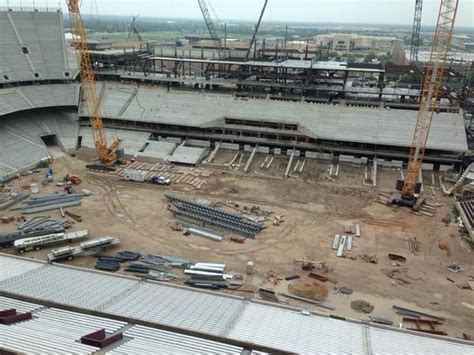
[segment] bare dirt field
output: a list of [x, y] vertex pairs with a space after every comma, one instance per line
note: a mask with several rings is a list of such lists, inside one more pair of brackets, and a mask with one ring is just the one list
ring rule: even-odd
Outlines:
[[[159, 253], [172, 255], [194, 261], [225, 263], [228, 270], [245, 276], [247, 284], [287, 293], [290, 281], [280, 280], [275, 284], [268, 282], [264, 274], [273, 271], [282, 278], [293, 275], [307, 277], [309, 271], [303, 271], [295, 259], [303, 259], [326, 263], [329, 281], [325, 283], [329, 292], [326, 302], [335, 305], [336, 309], [332, 311], [302, 302], [281, 297], [283, 302], [314, 311], [352, 318], [368, 320], [369, 314], [358, 313], [350, 308], [351, 301], [362, 299], [374, 305], [373, 314], [390, 318], [396, 327], [402, 318], [391, 309], [393, 305], [415, 309], [446, 318], [446, 323], [439, 327], [453, 337], [462, 337], [464, 333], [474, 336], [473, 291], [459, 288], [448, 277], [458, 282], [467, 280], [468, 276], [474, 275], [473, 251], [461, 237], [455, 224], [446, 225], [441, 219], [452, 211], [453, 201], [442, 196], [438, 188], [428, 194], [430, 201], [441, 203], [434, 217], [416, 216], [407, 209], [386, 206], [376, 203], [377, 189], [363, 185], [364, 167], [341, 166], [338, 177], [333, 181], [325, 179], [330, 164], [307, 160], [303, 172], [297, 172], [287, 179], [283, 177], [288, 157], [277, 157], [269, 169], [260, 168], [266, 155], [257, 155], [248, 175], [242, 172], [249, 153], [243, 158], [241, 166], [231, 169], [222, 165], [235, 157], [235, 152], [218, 152], [215, 161], [216, 165], [203, 165], [199, 168], [213, 173], [200, 189], [180, 183], [165, 187], [150, 184], [121, 181], [116, 175], [91, 172], [85, 169], [85, 163], [77, 158], [57, 157], [52, 165], [57, 182], [66, 173], [80, 174], [82, 181], [78, 189], [89, 189], [93, 195], [83, 199], [82, 206], [70, 209], [85, 220], [74, 225], [72, 230], [89, 229], [92, 238], [107, 235], [120, 237], [121, 245], [105, 252], [112, 255], [121, 250], [133, 250], [143, 255]], [[207, 199], [227, 209], [225, 202], [230, 200], [241, 206], [259, 206], [274, 211], [266, 223], [267, 227], [253, 239], [248, 238], [243, 245], [233, 242], [229, 238], [237, 236], [225, 230], [225, 239], [219, 242], [192, 235], [186, 236], [171, 229], [175, 219], [168, 209], [169, 202], [163, 194], [168, 191], [195, 199]], [[331, 246], [335, 234], [344, 234], [344, 226], [360, 223], [362, 231], [360, 238], [353, 238], [353, 250], [338, 258]], [[382, 190], [392, 190], [397, 176], [397, 171], [380, 169], [378, 184]], [[8, 185], [14, 192], [42, 177], [41, 172], [15, 180]], [[96, 259], [92, 257], [78, 257], [66, 263], [93, 269]], [[387, 276], [383, 271], [399, 270], [408, 283], [401, 283]], [[416, 237], [420, 250], [412, 255], [405, 241], [408, 237]], [[45, 260], [49, 249], [27, 253], [25, 257]], [[398, 265], [388, 258], [388, 252], [404, 255], [407, 261]], [[62, 189], [53, 183], [41, 187], [41, 193], [51, 193]], [[445, 268], [455, 260], [463, 271], [455, 275]], [[247, 261], [255, 262], [255, 275], [245, 275]], [[343, 286], [354, 289], [351, 295], [336, 293], [336, 288]], [[14, 224], [0, 224], [0, 232], [17, 229]], [[271, 225], [275, 215], [283, 216], [284, 221], [280, 226]], [[450, 248], [448, 252], [438, 249], [438, 241], [446, 242]], [[377, 264], [364, 261], [364, 255], [377, 256]], [[174, 282], [183, 283], [186, 279], [180, 270], [175, 272], [181, 276]], [[6, 216], [20, 217], [18, 212], [5, 212]], [[59, 211], [50, 213], [51, 217], [60, 218]], [[249, 292], [233, 291], [240, 295], [249, 295]], [[8, 253], [14, 253], [14, 249], [4, 249]], [[259, 297], [256, 291], [251, 297]]]

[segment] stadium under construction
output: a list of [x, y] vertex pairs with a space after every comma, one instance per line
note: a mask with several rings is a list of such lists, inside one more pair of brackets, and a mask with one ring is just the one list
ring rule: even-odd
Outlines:
[[[459, 200], [462, 221], [445, 222], [452, 209], [449, 194], [466, 181], [474, 181], [474, 165], [463, 174], [459, 172], [471, 163], [471, 113], [465, 110], [459, 94], [465, 80], [458, 67], [449, 67], [430, 129], [419, 180], [436, 203], [420, 199], [417, 211], [380, 200], [397, 186], [407, 165], [417, 120], [424, 69], [416, 65], [372, 64], [325, 61], [314, 51], [294, 52], [256, 46], [247, 60], [221, 45], [174, 51], [174, 56], [141, 43], [137, 48], [100, 48], [90, 40], [89, 53], [96, 80], [84, 81], [76, 55], [81, 47], [77, 37], [67, 36], [61, 9], [0, 7], [0, 210], [2, 214], [1, 234], [12, 233], [8, 228], [33, 223], [24, 217], [26, 207], [10, 208], [17, 202], [45, 208], [73, 228], [80, 225], [101, 236], [113, 236], [121, 247], [136, 250], [139, 257], [157, 252], [161, 263], [147, 265], [147, 278], [136, 268], [133, 275], [92, 270], [96, 259], [90, 254], [57, 262], [38, 248], [33, 248], [30, 260], [16, 255], [14, 245], [0, 255], [0, 353], [292, 353], [423, 353], [472, 354], [472, 307], [466, 288], [457, 287], [472, 270], [472, 254], [455, 237], [459, 222], [474, 235], [471, 199]], [[106, 152], [123, 160], [118, 169], [86, 169], [86, 164], [101, 158], [93, 119], [100, 111], [104, 139], [121, 146]], [[302, 278], [327, 290], [322, 300], [299, 297], [289, 292], [292, 282]], [[215, 268], [223, 273], [212, 290], [193, 289], [202, 285], [189, 276], [197, 271], [211, 279]], [[347, 303], [369, 299], [381, 313], [359, 314]], [[59, 205], [25, 199], [27, 193], [41, 200], [74, 199], [74, 213]], [[434, 329], [399, 329], [398, 324], [413, 316]], [[466, 271], [446, 282], [446, 262], [457, 261]], [[452, 191], [447, 192], [437, 174], [449, 174]], [[400, 75], [411, 77], [413, 85], [394, 85]], [[208, 260], [202, 270], [186, 260]], [[124, 178], [128, 167], [143, 177]], [[87, 89], [94, 88], [98, 105], [94, 106]], [[110, 258], [103, 247], [93, 256]], [[449, 296], [441, 295], [448, 286], [455, 290]], [[449, 334], [438, 330], [445, 320]], [[441, 238], [452, 243], [442, 250]], [[172, 184], [149, 177], [173, 179]], [[200, 217], [193, 225], [185, 217]], [[206, 223], [216, 217], [220, 223]]]
[[[128, 53], [125, 63], [119, 50], [108, 56], [108, 61], [102, 67], [103, 53], [97, 50], [91, 54], [98, 71], [96, 75], [104, 81], [97, 85], [106, 127], [118, 129], [125, 143], [129, 131], [145, 132], [142, 143], [135, 141], [138, 152], [151, 140], [170, 137], [208, 141], [207, 146], [214, 147], [217, 142], [264, 147], [283, 153], [296, 149], [302, 156], [315, 157], [322, 156], [337, 160], [340, 155], [360, 158], [404, 161], [409, 149], [415, 124], [419, 88], [385, 87], [385, 77], [404, 71], [420, 76], [419, 70], [408, 66], [352, 64], [309, 60], [270, 60], [241, 61], [163, 57], [140, 52]], [[65, 43], [62, 14], [54, 11], [11, 11], [2, 11], [2, 57], [0, 101], [3, 149], [0, 156], [1, 172], [0, 179], [5, 180], [49, 157], [42, 138], [54, 139], [69, 153], [82, 148], [81, 141], [89, 138], [78, 135], [88, 132], [78, 127], [89, 125], [86, 108], [82, 101], [77, 80], [78, 71], [73, 49]], [[443, 93], [445, 103], [434, 119], [427, 147], [426, 159], [427, 163], [450, 165], [461, 162], [468, 151], [466, 123], [457, 101], [452, 99], [448, 91]], [[359, 84], [368, 76], [375, 78], [375, 85]], [[36, 119], [31, 121], [31, 112], [37, 112]], [[459, 82], [452, 79], [454, 92]], [[451, 73], [453, 77], [461, 75], [453, 69]], [[149, 68], [141, 72], [136, 68]], [[77, 106], [79, 115], [74, 114]]]

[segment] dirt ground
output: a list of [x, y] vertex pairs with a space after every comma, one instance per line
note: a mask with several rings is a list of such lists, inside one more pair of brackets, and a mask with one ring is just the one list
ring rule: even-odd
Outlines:
[[[419, 310], [446, 318], [446, 323], [439, 327], [453, 337], [462, 337], [463, 332], [474, 336], [474, 292], [456, 287], [447, 277], [461, 282], [474, 273], [473, 252], [467, 243], [462, 240], [455, 224], [446, 225], [441, 221], [452, 209], [452, 200], [441, 196], [439, 188], [434, 189], [436, 196], [431, 193], [427, 194], [430, 200], [441, 203], [434, 217], [415, 216], [407, 209], [384, 206], [375, 202], [377, 189], [363, 185], [364, 167], [342, 166], [335, 181], [325, 179], [330, 164], [307, 161], [302, 172], [296, 172], [289, 178], [283, 177], [288, 157], [277, 157], [269, 169], [260, 168], [266, 155], [257, 155], [248, 174], [242, 173], [248, 154], [244, 157], [241, 166], [231, 169], [222, 165], [231, 160], [236, 152], [221, 152], [216, 155], [215, 164], [201, 166], [214, 173], [200, 190], [187, 185], [175, 183], [169, 187], [121, 181], [119, 177], [86, 171], [84, 161], [54, 153], [55, 160], [52, 166], [58, 181], [67, 172], [81, 175], [83, 181], [79, 188], [92, 190], [92, 196], [83, 199], [82, 206], [70, 209], [84, 218], [83, 223], [76, 223], [72, 230], [89, 229], [92, 238], [107, 235], [120, 237], [121, 245], [106, 252], [113, 256], [118, 250], [131, 250], [146, 254], [163, 253], [195, 261], [225, 263], [229, 272], [245, 274], [247, 260], [255, 262], [255, 274], [246, 276], [246, 283], [287, 293], [290, 281], [280, 280], [277, 286], [265, 281], [265, 273], [273, 271], [282, 277], [294, 275], [305, 277], [309, 273], [293, 260], [304, 259], [327, 263], [327, 276], [334, 282], [326, 282], [329, 292], [326, 302], [337, 306], [331, 311], [298, 301], [281, 297], [283, 302], [314, 311], [352, 318], [368, 320], [369, 315], [356, 312], [349, 307], [352, 300], [363, 299], [375, 306], [374, 314], [392, 319], [396, 327], [401, 320], [391, 307], [396, 305]], [[266, 228], [253, 239], [247, 239], [244, 244], [234, 243], [229, 239], [235, 235], [226, 231], [224, 240], [220, 242], [172, 231], [174, 219], [167, 209], [168, 202], [164, 195], [167, 190], [191, 198], [211, 200], [224, 206], [225, 201], [231, 200], [242, 206], [262, 206], [273, 211]], [[338, 258], [331, 246], [334, 234], [344, 234], [344, 224], [361, 223], [362, 237], [353, 239], [353, 250], [343, 258]], [[382, 190], [392, 190], [397, 176], [397, 171], [379, 169], [378, 184]], [[41, 178], [42, 172], [19, 178], [8, 185], [14, 192]], [[382, 269], [406, 269], [405, 276], [409, 283], [400, 285], [383, 273]], [[93, 269], [96, 260], [92, 257], [78, 257], [66, 263]], [[405, 241], [406, 237], [416, 237], [420, 250], [414, 256], [409, 250]], [[398, 267], [386, 256], [389, 252], [401, 254], [408, 259]], [[28, 252], [25, 257], [45, 260], [50, 248], [36, 252]], [[462, 272], [454, 275], [445, 268], [454, 261], [461, 266]], [[52, 184], [41, 186], [41, 193], [51, 193], [62, 189]], [[334, 288], [342, 286], [353, 288], [351, 295], [337, 294]], [[364, 254], [378, 256], [378, 264], [366, 262], [359, 256]], [[279, 226], [272, 225], [273, 215], [284, 216], [284, 222]], [[17, 229], [13, 224], [0, 224], [0, 232]], [[440, 250], [437, 246], [440, 240], [449, 244], [449, 252]], [[18, 217], [18, 212], [8, 212], [3, 215]], [[51, 217], [60, 218], [59, 212], [51, 212]], [[183, 283], [185, 277], [181, 273], [177, 283]], [[14, 253], [14, 249], [4, 249], [8, 253]], [[236, 291], [240, 296], [250, 294]]]

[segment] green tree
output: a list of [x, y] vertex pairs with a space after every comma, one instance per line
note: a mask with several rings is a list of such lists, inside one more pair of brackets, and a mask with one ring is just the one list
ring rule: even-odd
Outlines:
[[366, 63], [371, 63], [373, 59], [376, 59], [377, 57], [377, 56], [374, 52], [370, 52], [370, 53], [366, 55], [363, 62]]

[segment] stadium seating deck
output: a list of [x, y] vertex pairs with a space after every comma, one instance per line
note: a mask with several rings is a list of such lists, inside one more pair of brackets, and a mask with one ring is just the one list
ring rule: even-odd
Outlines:
[[0, 118], [0, 181], [4, 181], [23, 171], [34, 167], [43, 160], [48, 160], [50, 157], [46, 146], [40, 137], [55, 136], [58, 145], [66, 151], [70, 151], [74, 150], [76, 146], [79, 127], [74, 113], [55, 110], [51, 112], [34, 112], [18, 113]]
[[0, 42], [2, 46], [0, 53], [0, 83], [46, 80], [69, 80], [75, 75], [71, 70], [68, 58], [64, 36], [62, 12], [56, 12], [0, 11]]
[[77, 106], [79, 91], [79, 84], [51, 84], [49, 85], [42, 85], [24, 86], [0, 90], [0, 116], [19, 111], [39, 108], [50, 107]]

